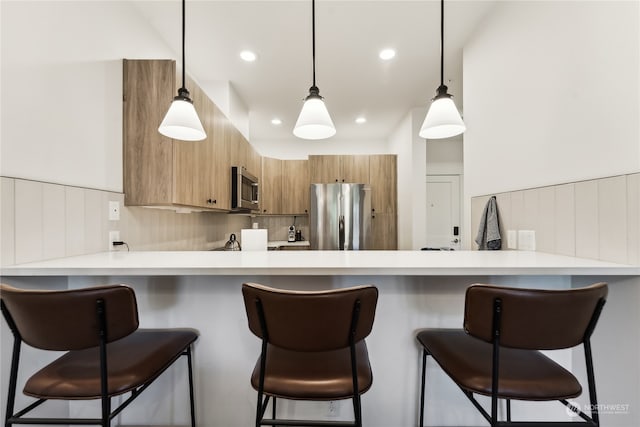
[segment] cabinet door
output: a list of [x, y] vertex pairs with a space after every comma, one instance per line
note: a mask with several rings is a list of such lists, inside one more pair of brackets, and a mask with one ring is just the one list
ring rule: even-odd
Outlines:
[[230, 131], [233, 127], [227, 118], [217, 106], [211, 102], [212, 119], [211, 124], [212, 143], [210, 147], [210, 151], [204, 160], [208, 165], [211, 171], [210, 178], [212, 182], [211, 186], [212, 190], [210, 197], [212, 201], [210, 207], [222, 210], [229, 210], [231, 207], [231, 168], [229, 162], [230, 151], [233, 141], [229, 140]]
[[261, 210], [262, 214], [277, 214], [281, 213], [283, 192], [282, 185], [282, 160], [264, 157], [262, 158], [262, 179], [260, 185], [259, 194]]
[[368, 155], [340, 155], [341, 168], [340, 181], [347, 183], [357, 183], [368, 184], [370, 180], [370, 163]]
[[159, 133], [157, 129], [168, 109], [175, 93], [175, 60], [123, 60], [123, 184], [125, 196], [125, 206], [171, 204], [173, 191], [173, 141]]
[[330, 155], [309, 155], [309, 165], [310, 183], [333, 183], [341, 181], [342, 177], [340, 156]]
[[371, 223], [372, 231], [372, 249], [377, 250], [397, 250], [397, 215], [394, 213], [376, 213], [378, 212], [372, 214], [372, 219]]
[[213, 182], [211, 166], [208, 162], [212, 149], [214, 136], [211, 131], [212, 111], [213, 105], [201, 89], [194, 84], [191, 80], [187, 79], [187, 86], [190, 90], [190, 95], [197, 113], [208, 136], [203, 141], [174, 141], [173, 165], [174, 171], [174, 182], [173, 203], [186, 206], [205, 207], [212, 207], [212, 186]]
[[282, 163], [282, 207], [281, 213], [286, 214], [307, 214], [309, 209], [309, 162], [306, 160], [284, 160]]
[[371, 206], [374, 213], [396, 213], [397, 209], [397, 157], [394, 155], [371, 155], [369, 159], [370, 176], [369, 181], [372, 188], [372, 201]]

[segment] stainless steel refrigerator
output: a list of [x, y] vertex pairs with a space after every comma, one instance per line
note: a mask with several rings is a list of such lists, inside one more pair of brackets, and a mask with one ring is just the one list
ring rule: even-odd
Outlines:
[[369, 185], [361, 184], [337, 183], [333, 184], [310, 184], [310, 200], [311, 208], [309, 221], [310, 233], [309, 241], [312, 249], [319, 250], [358, 250], [371, 249], [371, 189]]

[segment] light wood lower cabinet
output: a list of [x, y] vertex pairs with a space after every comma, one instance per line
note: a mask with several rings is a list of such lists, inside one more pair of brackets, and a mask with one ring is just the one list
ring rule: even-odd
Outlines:
[[397, 213], [372, 213], [372, 219], [371, 223], [372, 231], [372, 249], [377, 250], [397, 250]]

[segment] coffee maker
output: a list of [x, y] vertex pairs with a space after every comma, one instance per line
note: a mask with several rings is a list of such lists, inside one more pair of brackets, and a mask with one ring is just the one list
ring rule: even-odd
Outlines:
[[290, 242], [295, 242], [296, 240], [296, 230], [294, 225], [290, 225], [288, 231], [288, 237], [287, 241]]

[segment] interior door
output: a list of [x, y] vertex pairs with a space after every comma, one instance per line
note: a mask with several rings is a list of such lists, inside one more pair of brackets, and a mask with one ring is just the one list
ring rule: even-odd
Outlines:
[[426, 231], [426, 247], [431, 248], [443, 248], [458, 249], [461, 247], [460, 236], [460, 175], [427, 175], [426, 186], [427, 190]]

